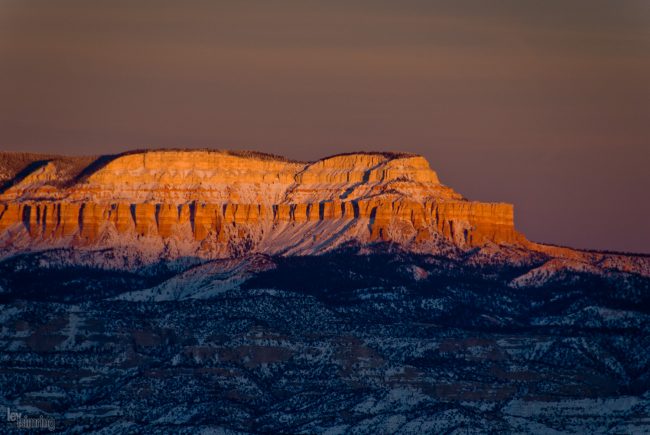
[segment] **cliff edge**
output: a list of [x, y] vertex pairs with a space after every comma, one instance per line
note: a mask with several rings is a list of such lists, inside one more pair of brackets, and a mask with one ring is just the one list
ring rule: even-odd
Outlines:
[[276, 255], [309, 255], [320, 254], [347, 245], [365, 246], [384, 244], [412, 252], [433, 254], [457, 251], [501, 249], [538, 252], [551, 257], [586, 259], [588, 254], [576, 250], [555, 248], [530, 242], [515, 229], [513, 205], [470, 201], [442, 183], [423, 156], [403, 153], [367, 152], [336, 155], [313, 162], [301, 162], [263, 153], [204, 150], [146, 150], [101, 157], [73, 157], [12, 153], [0, 154], [0, 249], [3, 256], [22, 251], [58, 248], [98, 248], [129, 247], [149, 252], [151, 258], [166, 257], [228, 258], [254, 252]]

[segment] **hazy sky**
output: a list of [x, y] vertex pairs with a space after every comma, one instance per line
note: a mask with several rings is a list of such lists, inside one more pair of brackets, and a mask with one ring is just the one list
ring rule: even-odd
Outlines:
[[0, 0], [0, 149], [82, 154], [113, 153], [131, 148], [178, 146], [254, 149], [306, 160], [351, 150], [397, 150], [424, 154], [443, 181], [471, 199], [514, 202], [517, 227], [533, 240], [590, 248], [650, 252], [650, 0], [531, 0], [269, 1], [46, 1]]

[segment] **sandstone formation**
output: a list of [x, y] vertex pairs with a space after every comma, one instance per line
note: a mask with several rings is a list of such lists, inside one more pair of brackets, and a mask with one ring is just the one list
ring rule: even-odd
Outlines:
[[53, 157], [28, 163], [8, 181], [0, 194], [0, 242], [6, 247], [106, 246], [137, 243], [141, 239], [159, 239], [164, 247], [167, 240], [183, 242], [188, 250], [203, 256], [226, 256], [245, 251], [304, 254], [326, 251], [347, 242], [366, 244], [378, 242], [398, 243], [406, 248], [426, 252], [445, 242], [463, 248], [494, 244], [518, 244], [526, 241], [514, 228], [512, 205], [471, 202], [441, 183], [425, 159], [416, 155], [392, 153], [358, 153], [333, 156], [309, 164], [261, 154], [203, 151], [143, 151], [92, 159], [84, 166]]
[[81, 252], [120, 251], [130, 259], [136, 251], [142, 261], [153, 262], [162, 259], [239, 257], [254, 252], [275, 255], [308, 255], [324, 253], [342, 246], [353, 245], [361, 247], [388, 246], [423, 254], [454, 254], [479, 249], [470, 257], [479, 262], [509, 261], [517, 263], [538, 256], [581, 262], [601, 268], [650, 275], [650, 257], [590, 252], [530, 242], [515, 230], [512, 204], [471, 202], [442, 183], [423, 157], [405, 153], [355, 153], [332, 156], [313, 162], [299, 162], [276, 156], [250, 152], [195, 150], [130, 151], [116, 156], [72, 157], [17, 153], [0, 153], [0, 258], [20, 252], [66, 248]]

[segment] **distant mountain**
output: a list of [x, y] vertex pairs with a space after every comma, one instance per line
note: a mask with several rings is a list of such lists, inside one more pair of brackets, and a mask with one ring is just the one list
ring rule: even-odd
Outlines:
[[235, 258], [251, 253], [274, 255], [317, 255], [350, 245], [366, 248], [387, 245], [411, 253], [452, 255], [478, 249], [484, 254], [485, 261], [520, 262], [539, 253], [596, 268], [650, 274], [650, 257], [588, 252], [533, 243], [515, 230], [513, 205], [469, 201], [442, 183], [423, 157], [404, 153], [353, 153], [333, 156], [306, 163], [261, 153], [196, 150], [159, 150], [155, 151], [135, 151], [112, 156], [92, 157], [64, 157], [11, 153], [0, 154], [0, 172], [6, 180], [0, 194], [0, 255], [5, 256], [21, 252], [57, 248], [72, 248], [77, 250], [116, 249], [125, 250], [147, 262], [192, 257], [202, 259]]

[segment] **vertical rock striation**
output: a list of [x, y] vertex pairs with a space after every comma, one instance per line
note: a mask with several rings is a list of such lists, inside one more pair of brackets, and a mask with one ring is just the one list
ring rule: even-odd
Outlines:
[[294, 162], [268, 155], [202, 151], [146, 151], [99, 159], [73, 173], [60, 174], [55, 160], [34, 167], [37, 173], [24, 175], [9, 182], [0, 195], [0, 246], [14, 246], [18, 238], [24, 246], [107, 246], [133, 243], [150, 238], [184, 243], [202, 255], [231, 255], [242, 250], [281, 253], [289, 252], [307, 254], [332, 249], [346, 242], [367, 243], [386, 242], [401, 244], [405, 249], [426, 251], [441, 241], [464, 248], [493, 244], [522, 244], [528, 242], [515, 230], [512, 204], [471, 202], [442, 184], [425, 159], [416, 155], [389, 153], [360, 153], [336, 156], [309, 163]]

